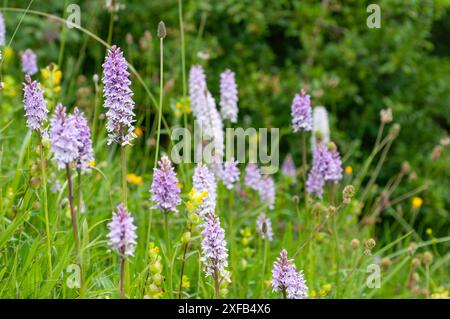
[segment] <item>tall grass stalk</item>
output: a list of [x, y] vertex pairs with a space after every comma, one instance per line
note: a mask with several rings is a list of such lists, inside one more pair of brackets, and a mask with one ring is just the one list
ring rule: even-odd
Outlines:
[[168, 212], [163, 212], [164, 216], [164, 227], [166, 247], [166, 253], [168, 281], [168, 289], [169, 297], [172, 298], [173, 291], [172, 276], [170, 275], [172, 271], [171, 258], [171, 249], [170, 234], [168, 216]]
[[49, 277], [52, 273], [53, 268], [52, 265], [51, 242], [50, 224], [49, 220], [48, 203], [47, 184], [46, 171], [46, 160], [44, 152], [44, 147], [43, 140], [42, 136], [39, 136], [40, 144], [39, 143], [40, 153], [40, 166], [41, 170], [42, 190], [41, 199], [42, 197], [45, 220], [46, 233], [47, 251]]
[[[185, 242], [187, 243], [184, 243], [182, 260], [182, 264], [180, 274], [180, 281], [179, 285], [178, 298], [181, 298], [182, 290], [183, 277], [185, 268], [186, 260], [186, 256], [189, 244], [189, 241]], [[191, 222], [190, 224], [189, 222], [188, 230], [186, 231], [191, 232], [192, 226]]]
[[161, 130], [161, 126], [162, 110], [163, 102], [164, 86], [163, 71], [164, 67], [163, 66], [163, 45], [164, 37], [160, 37], [160, 84], [159, 101], [158, 120], [157, 133], [157, 137], [155, 155], [154, 167], [156, 167], [158, 161], [160, 137]]
[[80, 242], [78, 234], [78, 229], [77, 214], [74, 207], [74, 200], [73, 189], [71, 169], [69, 163], [67, 163], [66, 168], [68, 188], [68, 195], [70, 211], [74, 238], [75, 244], [75, 249], [77, 261], [80, 271], [80, 295], [83, 289], [83, 277], [82, 262], [80, 248]]
[[124, 206], [128, 208], [127, 201], [127, 174], [126, 153], [127, 145], [126, 147], [125, 145], [121, 147], [121, 167], [122, 187], [122, 201]]

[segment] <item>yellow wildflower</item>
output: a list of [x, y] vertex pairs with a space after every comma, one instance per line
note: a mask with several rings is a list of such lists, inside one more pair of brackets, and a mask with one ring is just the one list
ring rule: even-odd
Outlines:
[[96, 161], [94, 160], [92, 160], [88, 162], [88, 165], [91, 167], [95, 167], [96, 165]]
[[421, 207], [423, 203], [423, 199], [419, 197], [413, 197], [412, 202], [412, 207], [417, 209]]
[[14, 52], [12, 48], [10, 47], [6, 47], [3, 51], [3, 55], [5, 62], [9, 61], [14, 56]]
[[197, 208], [199, 206], [203, 203], [204, 198], [208, 195], [208, 191], [200, 192], [199, 192], [194, 188], [193, 187], [189, 193], [189, 200], [185, 203], [186, 209], [190, 212], [194, 212]]
[[182, 287], [186, 289], [189, 289], [190, 287], [190, 283], [189, 278], [185, 275], [183, 275], [182, 282]]
[[327, 292], [331, 291], [332, 287], [332, 285], [330, 284], [324, 284], [322, 287], [325, 292]]
[[142, 128], [138, 127], [137, 126], [134, 132], [138, 138], [142, 137], [143, 136], [143, 132]]
[[449, 297], [449, 291], [442, 287], [438, 287], [431, 295], [431, 298], [434, 299], [448, 299]]
[[348, 175], [352, 174], [353, 170], [352, 166], [349, 165], [345, 167], [345, 174]]
[[45, 69], [41, 69], [41, 75], [44, 80], [48, 79], [50, 71], [46, 68]]
[[144, 183], [143, 182], [142, 177], [132, 173], [131, 174], [127, 174], [127, 181], [131, 184], [132, 184], [140, 186]]
[[62, 77], [62, 71], [61, 71], [57, 69], [55, 69], [53, 73], [53, 84], [57, 85], [61, 83], [60, 82]]
[[429, 236], [433, 235], [432, 234], [432, 229], [431, 228], [427, 228], [426, 230], [426, 234]]
[[175, 103], [175, 110], [176, 116], [180, 117], [181, 115], [185, 113], [187, 114], [191, 113], [190, 105], [190, 101], [189, 98], [181, 98], [180, 100]]

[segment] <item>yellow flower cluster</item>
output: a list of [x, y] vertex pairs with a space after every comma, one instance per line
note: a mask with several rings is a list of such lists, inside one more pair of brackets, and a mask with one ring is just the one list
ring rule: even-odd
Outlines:
[[50, 65], [43, 69], [41, 69], [41, 72], [42, 82], [45, 94], [48, 98], [50, 98], [55, 94], [59, 93], [61, 89], [60, 82], [61, 84], [62, 75], [62, 71], [60, 70], [59, 69], [57, 65], [52, 63]]
[[163, 292], [162, 285], [164, 278], [162, 274], [163, 266], [161, 262], [160, 249], [153, 242], [149, 244], [149, 255], [150, 261], [148, 278], [146, 288], [146, 295], [143, 297], [146, 299], [159, 299], [163, 296]]
[[197, 209], [203, 202], [204, 198], [208, 195], [207, 191], [202, 192], [198, 192], [195, 188], [191, 188], [193, 189], [189, 192], [189, 199], [186, 203], [185, 206], [189, 213], [195, 213]]
[[188, 114], [191, 113], [190, 102], [189, 98], [185, 97], [183, 98], [182, 98], [178, 101], [175, 104], [175, 113], [178, 118], [184, 114]]
[[332, 289], [332, 285], [330, 284], [324, 284], [321, 289], [317, 292], [316, 290], [312, 290], [309, 294], [309, 298], [313, 298], [312, 299], [319, 297], [326, 297]]
[[143, 180], [142, 177], [132, 173], [128, 174], [127, 175], [127, 182], [131, 184], [141, 186], [143, 184]]
[[240, 230], [240, 233], [242, 237], [241, 242], [244, 247], [245, 248], [241, 251], [243, 252], [243, 256], [240, 262], [240, 265], [242, 270], [246, 270], [248, 267], [248, 260], [253, 256], [254, 250], [250, 245], [251, 241], [253, 240], [253, 236], [252, 231], [250, 227], [244, 227], [246, 228]]
[[191, 288], [190, 287], [190, 282], [188, 276], [184, 275], [183, 274], [182, 281], [182, 288], [187, 289]]

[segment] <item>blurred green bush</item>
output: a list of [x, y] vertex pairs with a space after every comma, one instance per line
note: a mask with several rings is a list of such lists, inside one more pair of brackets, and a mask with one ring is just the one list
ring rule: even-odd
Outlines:
[[[432, 227], [435, 234], [447, 235], [449, 227], [450, 187], [450, 164], [448, 152], [445, 146], [440, 157], [432, 159], [433, 149], [448, 132], [450, 124], [450, 43], [447, 38], [450, 31], [450, 0], [385, 0], [377, 1], [381, 9], [381, 29], [369, 29], [366, 24], [368, 1], [352, 0], [289, 0], [184, 0], [187, 64], [200, 63], [205, 66], [211, 91], [217, 98], [219, 73], [226, 68], [232, 68], [237, 74], [240, 97], [240, 121], [243, 126], [266, 127], [287, 127], [290, 123], [290, 106], [293, 95], [303, 87], [311, 92], [314, 105], [325, 105], [330, 112], [332, 135], [344, 154], [351, 152], [352, 156], [346, 163], [356, 167], [371, 150], [378, 129], [380, 109], [390, 107], [402, 128], [381, 174], [380, 183], [387, 181], [399, 168], [403, 161], [409, 161], [418, 178], [405, 182], [398, 192], [400, 193], [430, 181], [432, 186], [420, 196], [424, 198], [423, 216], [419, 217], [424, 228]], [[123, 47], [130, 60], [154, 92], [157, 92], [158, 52], [156, 30], [159, 20], [164, 20], [169, 31], [166, 40], [166, 77], [175, 81], [170, 97], [178, 98], [182, 93], [178, 0], [145, 1], [124, 0], [125, 8], [119, 11], [114, 22], [113, 42]], [[95, 72], [100, 73], [105, 49], [74, 30], [63, 33], [57, 26], [56, 38], [48, 40], [56, 25], [47, 19], [33, 16], [26, 19], [14, 42], [14, 47], [21, 48], [31, 47], [38, 52], [41, 66], [58, 60], [58, 43], [63, 35], [67, 37], [63, 68], [66, 81], [80, 74], [90, 76]], [[105, 1], [35, 1], [31, 9], [62, 15], [65, 3], [79, 3], [83, 26], [102, 38], [107, 38], [110, 15], [104, 6]], [[282, 151], [298, 155], [299, 151], [297, 135], [283, 136]], [[147, 103], [143, 91], [135, 80], [137, 106]], [[7, 21], [9, 30], [13, 30], [21, 15], [9, 13]], [[75, 87], [67, 86], [63, 88], [67, 102], [73, 102]], [[24, 1], [7, 1], [8, 7], [25, 7]]]

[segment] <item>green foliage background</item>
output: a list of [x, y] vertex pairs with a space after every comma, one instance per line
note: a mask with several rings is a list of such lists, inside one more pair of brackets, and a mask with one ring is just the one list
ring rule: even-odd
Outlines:
[[[450, 44], [448, 36], [450, 29], [450, 1], [442, 0], [402, 1], [398, 0], [377, 1], [381, 9], [381, 29], [369, 29], [366, 24], [368, 1], [351, 0], [297, 1], [242, 0], [208, 1], [184, 1], [187, 65], [200, 62], [205, 66], [212, 93], [218, 97], [218, 77], [222, 70], [229, 67], [236, 72], [240, 97], [240, 124], [244, 126], [263, 127], [287, 127], [290, 122], [290, 105], [293, 95], [305, 86], [312, 94], [314, 105], [324, 105], [329, 109], [332, 126], [332, 137], [344, 152], [352, 155], [350, 163], [363, 160], [372, 147], [379, 122], [379, 110], [392, 107], [395, 121], [401, 124], [402, 131], [380, 176], [385, 180], [398, 170], [403, 161], [408, 160], [419, 179], [409, 182], [414, 187], [428, 181], [433, 184], [423, 196], [425, 201], [424, 216], [426, 223], [442, 228], [440, 232], [448, 232], [450, 199], [450, 175], [448, 150], [436, 161], [431, 161], [431, 152], [450, 127]], [[181, 72], [177, 1], [123, 1], [125, 8], [117, 13], [112, 41], [123, 48], [137, 70], [145, 70], [154, 77], [143, 78], [153, 90], [157, 90], [158, 48], [156, 29], [159, 20], [164, 20], [168, 29], [166, 52], [166, 78], [174, 80], [170, 95], [175, 98], [182, 94]], [[100, 68], [105, 49], [75, 30], [62, 31], [51, 21], [42, 22], [42, 17], [30, 16], [18, 32], [14, 40], [16, 47], [33, 47], [38, 54], [40, 67], [58, 59], [60, 37], [66, 36], [64, 79], [70, 79], [82, 73], [89, 78], [94, 72], [101, 74]], [[103, 1], [69, 1], [81, 5], [81, 25], [106, 40], [110, 14], [105, 10]], [[31, 9], [62, 15], [64, 1], [35, 1]], [[69, 80], [62, 93], [68, 105], [75, 103], [77, 84]], [[283, 151], [298, 150], [296, 137], [289, 136], [281, 143]], [[146, 30], [151, 33], [152, 39], [147, 50], [139, 50], [139, 40]], [[8, 6], [26, 8], [26, 1], [3, 1]], [[133, 44], [126, 44], [126, 34], [133, 35]], [[7, 19], [11, 31], [18, 20]], [[136, 89], [136, 100], [140, 102], [141, 90]], [[199, 58], [199, 52], [210, 57], [206, 60]], [[45, 41], [53, 32], [55, 40]], [[85, 50], [77, 54], [79, 47]], [[169, 109], [167, 116], [173, 116]]]

